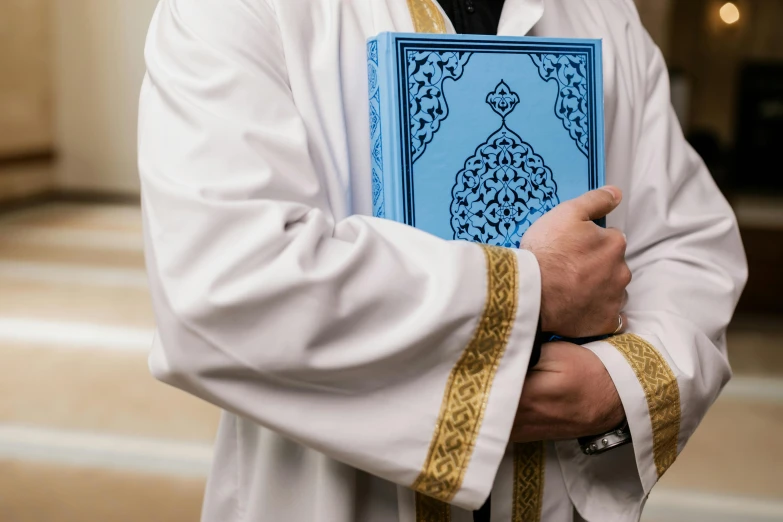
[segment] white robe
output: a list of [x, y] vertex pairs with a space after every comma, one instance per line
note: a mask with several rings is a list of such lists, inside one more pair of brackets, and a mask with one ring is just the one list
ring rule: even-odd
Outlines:
[[[635, 443], [593, 458], [581, 454], [575, 441], [509, 446], [509, 433], [524, 380], [539, 311], [540, 277], [535, 257], [523, 251], [488, 252], [474, 244], [439, 239], [403, 225], [372, 217], [365, 41], [381, 31], [454, 30], [431, 0], [162, 0], [152, 21], [146, 49], [148, 72], [141, 95], [139, 156], [148, 269], [158, 331], [149, 364], [155, 377], [224, 408], [203, 515], [204, 522], [272, 521], [363, 522], [467, 521], [492, 491], [492, 521], [636, 521], [652, 487], [681, 450], [730, 376], [724, 334], [747, 274], [735, 218], [700, 159], [686, 143], [670, 105], [667, 71], [661, 55], [642, 27], [632, 0], [506, 0], [499, 34], [603, 38], [607, 181], [622, 188], [626, 199], [607, 221], [628, 235], [627, 259], [634, 275], [627, 307], [630, 334], [589, 345], [605, 364], [620, 393]], [[491, 309], [506, 319], [502, 336], [484, 327]], [[489, 359], [465, 362], [478, 354]]]

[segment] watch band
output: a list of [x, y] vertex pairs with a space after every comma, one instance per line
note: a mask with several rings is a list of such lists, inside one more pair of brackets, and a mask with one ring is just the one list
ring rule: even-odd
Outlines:
[[632, 442], [632, 438], [629, 426], [626, 419], [622, 424], [613, 430], [604, 434], [600, 435], [584, 437], [578, 439], [582, 452], [586, 455], [597, 455]]
[[529, 362], [528, 369], [532, 369], [540, 360], [542, 345], [547, 342], [552, 338], [552, 334], [548, 333], [542, 331], [542, 320], [540, 315], [539, 315], [537, 327], [533, 345]]

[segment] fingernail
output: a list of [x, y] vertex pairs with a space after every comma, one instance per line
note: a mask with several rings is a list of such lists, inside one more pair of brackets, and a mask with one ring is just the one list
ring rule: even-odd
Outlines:
[[609, 186], [600, 187], [602, 191], [603, 190], [611, 194], [613, 202], [617, 201], [618, 197], [618, 195], [614, 187]]

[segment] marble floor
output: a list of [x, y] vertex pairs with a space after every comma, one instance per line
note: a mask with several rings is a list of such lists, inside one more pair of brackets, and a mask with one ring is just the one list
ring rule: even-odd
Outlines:
[[[139, 208], [127, 205], [93, 205], [57, 203], [0, 215], [0, 476], [0, 522], [119, 521], [175, 522], [196, 521], [218, 416], [214, 408], [153, 380], [146, 369], [146, 355], [154, 328], [144, 269]], [[730, 358], [736, 375], [672, 468], [651, 495], [643, 521], [783, 522], [783, 322], [775, 317], [738, 317], [729, 332]]]

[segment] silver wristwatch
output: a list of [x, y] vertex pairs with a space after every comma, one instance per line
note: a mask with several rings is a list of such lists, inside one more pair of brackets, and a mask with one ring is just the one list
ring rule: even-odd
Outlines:
[[586, 455], [597, 455], [626, 444], [632, 442], [630, 429], [626, 420], [617, 428], [602, 435], [583, 437], [578, 439], [582, 452]]

